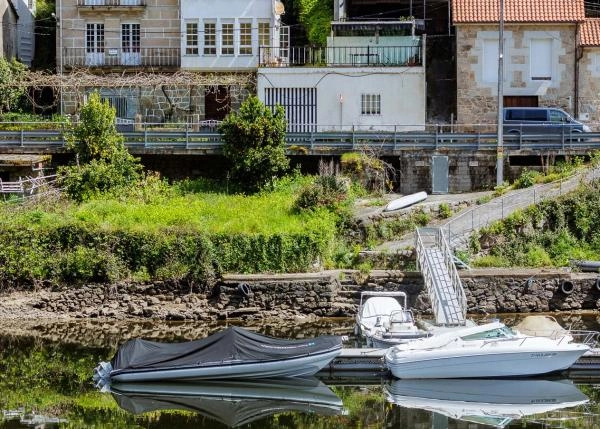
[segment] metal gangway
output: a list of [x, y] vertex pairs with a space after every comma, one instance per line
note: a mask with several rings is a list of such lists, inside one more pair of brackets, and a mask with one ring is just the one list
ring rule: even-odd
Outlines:
[[467, 305], [464, 290], [454, 262], [454, 258], [443, 232], [442, 228], [416, 228], [416, 242], [417, 268], [421, 271], [429, 298], [431, 303], [436, 325], [441, 326], [458, 326], [465, 325]]

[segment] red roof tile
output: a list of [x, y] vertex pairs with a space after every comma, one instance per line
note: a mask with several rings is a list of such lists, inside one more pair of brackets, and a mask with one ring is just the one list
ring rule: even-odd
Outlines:
[[586, 19], [580, 27], [579, 44], [583, 46], [600, 46], [600, 19]]
[[[504, 0], [504, 20], [508, 23], [569, 22], [577, 22], [585, 20], [584, 0]], [[452, 6], [453, 20], [454, 24], [469, 23], [486, 23], [499, 21], [499, 0], [453, 0]]]

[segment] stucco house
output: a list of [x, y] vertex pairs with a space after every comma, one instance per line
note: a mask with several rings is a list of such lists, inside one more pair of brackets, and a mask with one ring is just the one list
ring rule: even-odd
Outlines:
[[[579, 28], [585, 21], [584, 0], [505, 0], [504, 20], [505, 24], [503, 101], [505, 106], [545, 106], [559, 107], [572, 114], [577, 114], [577, 44]], [[454, 0], [452, 6], [453, 22], [456, 29], [457, 75], [457, 121], [463, 124], [495, 123], [497, 119], [498, 69], [499, 47], [499, 0]]]

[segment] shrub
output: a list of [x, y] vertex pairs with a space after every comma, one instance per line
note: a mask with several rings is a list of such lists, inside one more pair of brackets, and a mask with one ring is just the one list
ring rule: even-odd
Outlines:
[[385, 166], [382, 160], [364, 153], [351, 152], [341, 155], [341, 165], [343, 174], [349, 176], [353, 181], [361, 184], [364, 189], [371, 191], [383, 191], [387, 180]]
[[519, 178], [515, 181], [514, 186], [516, 189], [520, 189], [530, 187], [536, 184], [541, 175], [538, 171], [524, 169], [521, 174]]
[[530, 267], [542, 267], [553, 266], [552, 261], [545, 249], [539, 246], [532, 246], [527, 252], [525, 256], [526, 265]]
[[333, 0], [300, 0], [299, 6], [300, 16], [300, 21], [306, 29], [309, 42], [314, 45], [321, 46], [325, 46], [330, 32], [331, 21], [333, 20]]
[[28, 71], [26, 66], [15, 59], [10, 60], [10, 61], [3, 57], [0, 57], [0, 112], [9, 111], [17, 106], [22, 98], [24, 97], [26, 91], [25, 78]]
[[472, 263], [473, 267], [483, 268], [506, 267], [511, 265], [508, 259], [500, 256], [491, 255], [487, 255], [475, 259]]
[[440, 218], [445, 219], [446, 219], [452, 216], [453, 212], [448, 203], [441, 203], [438, 207], [438, 213]]
[[337, 209], [339, 204], [343, 202], [348, 197], [348, 182], [339, 176], [332, 175], [330, 176], [317, 176], [315, 180], [312, 184], [308, 185], [302, 189], [294, 205], [297, 210], [311, 210], [321, 207], [325, 207], [331, 210]]

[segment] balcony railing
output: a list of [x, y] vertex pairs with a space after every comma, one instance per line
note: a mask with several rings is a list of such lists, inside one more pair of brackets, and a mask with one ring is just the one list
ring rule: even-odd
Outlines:
[[129, 68], [142, 67], [180, 67], [180, 48], [175, 48], [151, 47], [149, 48], [130, 49], [112, 48], [97, 48], [94, 50], [83, 48], [64, 48], [62, 62], [65, 67], [88, 67], [92, 68], [113, 67], [125, 67]]
[[132, 7], [144, 7], [146, 4], [146, 0], [77, 0], [77, 6], [80, 7], [101, 8], [104, 7], [125, 7], [123, 8]]
[[416, 66], [422, 66], [422, 49], [419, 45], [411, 46], [364, 46], [356, 47], [352, 46], [336, 47], [294, 47], [286, 48], [265, 46], [259, 47], [259, 67], [288, 67], [303, 66], [328, 67], [332, 66], [357, 67], [368, 66], [372, 67], [403, 66], [407, 67]]

